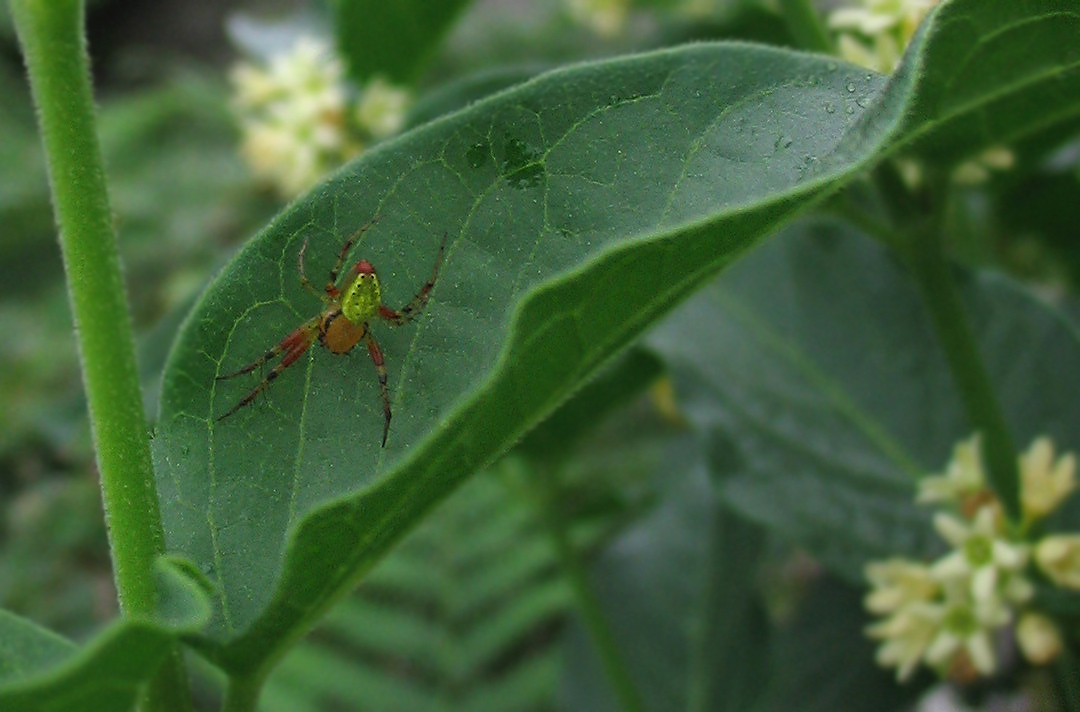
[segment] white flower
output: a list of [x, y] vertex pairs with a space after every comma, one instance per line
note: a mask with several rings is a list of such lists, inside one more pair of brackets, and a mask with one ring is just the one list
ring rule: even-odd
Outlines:
[[918, 483], [918, 493], [915, 501], [922, 503], [937, 502], [949, 502], [959, 504], [967, 498], [984, 490], [986, 486], [985, 477], [981, 459], [979, 438], [976, 434], [967, 440], [961, 442], [954, 447], [952, 458], [943, 474], [922, 478]]
[[1063, 454], [1055, 460], [1053, 445], [1049, 438], [1041, 437], [1034, 441], [1027, 451], [1020, 457], [1021, 501], [1023, 512], [1026, 519], [1040, 519], [1056, 509], [1077, 487], [1076, 476], [1076, 458], [1070, 453]]
[[928, 12], [933, 8], [938, 0], [862, 0], [861, 6], [836, 9], [829, 17], [828, 23], [832, 28], [855, 30], [867, 36], [873, 36], [885, 31], [899, 28], [910, 37]]
[[914, 602], [930, 600], [939, 590], [939, 584], [931, 575], [929, 568], [923, 564], [900, 558], [896, 558], [881, 562], [872, 562], [866, 565], [865, 573], [872, 586], [864, 601], [866, 608], [871, 612], [879, 615], [894, 612]]
[[275, 186], [282, 195], [290, 197], [304, 190], [342, 162], [353, 150], [345, 128], [345, 94], [343, 86], [344, 68], [325, 45], [309, 38], [301, 38], [288, 53], [274, 57], [266, 68], [243, 63], [232, 69], [231, 76], [235, 91], [233, 103], [239, 116], [243, 135], [241, 151], [258, 177]]
[[1062, 634], [1051, 618], [1024, 608], [1034, 599], [1035, 586], [1024, 574], [1032, 557], [1043, 572], [1058, 585], [1080, 590], [1080, 534], [1048, 535], [1032, 548], [1029, 524], [1057, 508], [1076, 487], [1074, 457], [1069, 454], [1056, 458], [1049, 439], [1040, 437], [1020, 458], [1023, 522], [1010, 524], [993, 494], [986, 485], [976, 437], [957, 444], [952, 458], [944, 474], [926, 478], [919, 484], [919, 501], [945, 503], [954, 513], [937, 511], [932, 524], [952, 550], [928, 566], [900, 558], [866, 564], [865, 573], [872, 586], [864, 601], [868, 611], [888, 617], [866, 629], [869, 636], [882, 641], [875, 656], [879, 664], [897, 667], [899, 680], [905, 680], [921, 662], [954, 679], [993, 674], [997, 666], [995, 643], [1005, 639], [1000, 630], [1016, 620], [1014, 637], [1027, 660], [1044, 665], [1062, 652]]
[[1035, 560], [1042, 572], [1059, 586], [1076, 590], [1080, 590], [1080, 535], [1076, 534], [1069, 535], [1051, 535], [1039, 541], [1035, 548]]
[[941, 622], [941, 629], [926, 649], [925, 659], [928, 664], [940, 670], [948, 669], [960, 654], [964, 654], [976, 671], [985, 676], [992, 674], [996, 668], [992, 634], [994, 630], [1008, 623], [1010, 619], [1009, 611], [1001, 606], [981, 606], [968, 603], [957, 603], [949, 607]]
[[1027, 612], [1022, 615], [1016, 626], [1016, 637], [1018, 645], [1027, 660], [1036, 665], [1045, 665], [1054, 659], [1062, 652], [1064, 645], [1061, 633], [1056, 624], [1049, 618], [1039, 613]]
[[1008, 148], [999, 146], [991, 148], [959, 165], [953, 170], [952, 177], [955, 182], [964, 185], [979, 185], [985, 183], [990, 177], [992, 172], [1010, 170], [1015, 164], [1015, 154]]
[[356, 122], [374, 138], [379, 139], [387, 137], [400, 131], [406, 118], [406, 112], [412, 100], [411, 92], [406, 89], [394, 86], [384, 79], [377, 76], [369, 82], [358, 103], [355, 114]]
[[862, 0], [860, 6], [837, 9], [829, 15], [828, 24], [833, 28], [841, 31], [838, 40], [838, 48], [844, 59], [881, 72], [890, 72], [898, 63], [904, 49], [927, 13], [935, 6], [938, 0]]
[[977, 513], [970, 525], [949, 514], [939, 512], [934, 518], [934, 526], [942, 537], [953, 547], [953, 551], [931, 566], [932, 575], [942, 581], [969, 580], [972, 597], [981, 604], [988, 604], [999, 596], [999, 583], [1003, 574], [1015, 574], [1026, 564], [1029, 554], [1027, 546], [1007, 540], [999, 533], [997, 508], [992, 506], [983, 506]]
[[629, 8], [629, 0], [564, 0], [572, 16], [577, 20], [586, 24], [599, 34], [605, 36], [613, 36], [620, 32], [626, 24]]
[[897, 667], [897, 680], [903, 681], [909, 678], [923, 657], [926, 651], [939, 632], [946, 610], [940, 603], [917, 602], [903, 607], [895, 613], [882, 621], [867, 627], [866, 632], [868, 637], [882, 641], [875, 655], [876, 662], [883, 667]]

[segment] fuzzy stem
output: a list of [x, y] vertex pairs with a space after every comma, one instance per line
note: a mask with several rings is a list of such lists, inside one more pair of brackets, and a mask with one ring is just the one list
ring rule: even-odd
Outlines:
[[[152, 566], [164, 549], [164, 538], [150, 455], [147, 427], [137, 375], [133, 337], [108, 198], [103, 162], [97, 134], [84, 31], [82, 0], [10, 0], [10, 6], [27, 67], [43, 141], [89, 411], [121, 613], [127, 616], [150, 616], [158, 604]], [[152, 684], [148, 709], [189, 709], [179, 657], [175, 654], [159, 675], [160, 681]]]

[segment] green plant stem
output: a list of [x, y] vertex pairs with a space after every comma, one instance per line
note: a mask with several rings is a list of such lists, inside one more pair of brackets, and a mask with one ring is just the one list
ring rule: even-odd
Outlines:
[[1017, 523], [1020, 518], [1018, 461], [1011, 434], [992, 382], [981, 356], [943, 247], [938, 228], [934, 226], [917, 229], [908, 254], [910, 266], [914, 273], [931, 316], [938, 340], [941, 345], [968, 416], [976, 430], [980, 433], [982, 453], [990, 483], [1011, 519]]
[[570, 539], [566, 524], [558, 514], [556, 491], [551, 472], [533, 471], [524, 474], [533, 485], [541, 511], [541, 515], [555, 546], [564, 573], [571, 587], [580, 614], [600, 659], [606, 675], [621, 708], [625, 712], [645, 712], [646, 708], [627, 667], [612, 630], [606, 619], [601, 605], [591, 588], [586, 568]]
[[264, 681], [264, 675], [260, 674], [248, 676], [237, 676], [229, 678], [222, 707], [222, 712], [256, 712], [258, 701]]
[[[164, 550], [164, 538], [153, 475], [146, 422], [137, 375], [133, 337], [121, 272], [96, 124], [83, 26], [82, 0], [11, 0], [10, 4], [38, 112], [83, 373], [121, 611], [127, 616], [152, 615], [157, 605], [152, 564]], [[151, 709], [190, 709], [190, 705], [176, 706], [173, 695], [181, 694], [180, 705], [186, 700], [186, 683], [177, 679], [162, 679], [151, 686]], [[159, 677], [168, 678], [179, 674], [176, 654]], [[161, 685], [161, 695], [152, 692]]]
[[802, 49], [829, 54], [834, 53], [834, 46], [830, 35], [822, 21], [818, 10], [810, 0], [779, 0], [784, 19], [795, 40]]

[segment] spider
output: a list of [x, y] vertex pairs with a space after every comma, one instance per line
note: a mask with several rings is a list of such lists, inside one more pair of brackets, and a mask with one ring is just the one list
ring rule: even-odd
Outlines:
[[378, 376], [385, 419], [382, 440], [385, 445], [392, 415], [383, 354], [370, 329], [370, 321], [376, 316], [395, 326], [400, 326], [417, 318], [427, 302], [441, 266], [447, 238], [444, 234], [430, 279], [404, 308], [396, 312], [382, 303], [380, 283], [374, 268], [367, 260], [359, 260], [349, 273], [343, 288], [339, 289], [335, 284], [348, 252], [357, 239], [377, 221], [377, 217], [360, 228], [347, 239], [332, 270], [323, 295], [316, 291], [305, 275], [304, 259], [309, 237], [298, 252], [299, 279], [302, 285], [324, 303], [325, 310], [301, 324], [261, 357], [233, 373], [216, 377], [220, 381], [252, 372], [283, 352], [283, 359], [246, 395], [231, 409], [216, 420], [222, 421], [250, 403], [286, 369], [298, 360], [316, 340], [334, 354], [347, 355], [361, 340], [366, 344]]

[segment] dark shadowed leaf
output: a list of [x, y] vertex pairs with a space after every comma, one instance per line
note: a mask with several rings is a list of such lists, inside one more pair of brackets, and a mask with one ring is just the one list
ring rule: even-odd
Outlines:
[[[905, 270], [878, 245], [832, 221], [798, 226], [765, 246], [679, 310], [654, 335], [651, 342], [670, 363], [689, 419], [707, 435], [713, 454], [730, 464], [715, 468], [725, 496], [735, 507], [805, 547], [850, 581], [860, 582], [865, 561], [897, 554], [930, 555], [941, 545], [929, 523], [930, 509], [914, 505], [915, 481], [922, 475], [943, 469], [955, 444], [972, 434], [921, 300]], [[1080, 422], [1080, 338], [1057, 312], [1000, 277], [959, 273], [961, 287], [977, 338], [1019, 444], [1024, 447], [1037, 435], [1050, 435], [1061, 448], [1076, 450]]]

